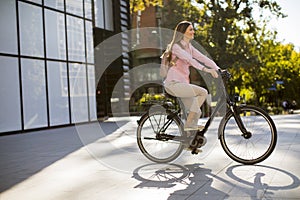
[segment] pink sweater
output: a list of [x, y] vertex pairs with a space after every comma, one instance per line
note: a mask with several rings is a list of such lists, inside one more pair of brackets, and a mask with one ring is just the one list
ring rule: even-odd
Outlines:
[[172, 59], [175, 59], [176, 55], [178, 58], [177, 62], [176, 60], [176, 65], [171, 67], [168, 72], [165, 82], [169, 82], [174, 81], [179, 82], [190, 83], [189, 75], [189, 73], [190, 75], [189, 66], [193, 66], [197, 69], [201, 70], [205, 67], [197, 61], [199, 61], [203, 63], [207, 66], [214, 69], [219, 69], [219, 67], [215, 64], [216, 63], [204, 55], [191, 45], [191, 43], [188, 43], [182, 40], [181, 42], [182, 46], [178, 45], [179, 44], [174, 44], [172, 48]]

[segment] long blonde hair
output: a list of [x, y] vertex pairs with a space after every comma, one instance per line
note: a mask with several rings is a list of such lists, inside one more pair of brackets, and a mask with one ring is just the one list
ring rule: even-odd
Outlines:
[[171, 41], [168, 45], [165, 52], [163, 53], [162, 58], [165, 54], [169, 55], [167, 57], [167, 61], [170, 62], [172, 58], [172, 49], [173, 45], [177, 43], [178, 44], [181, 46], [180, 42], [183, 38], [184, 34], [189, 26], [193, 24], [192, 23], [187, 21], [180, 21], [182, 22], [178, 23], [174, 31], [173, 37]]
[[167, 51], [171, 51], [172, 48], [174, 44], [178, 43], [179, 45], [179, 43], [183, 38], [184, 34], [189, 26], [193, 24], [192, 23], [188, 21], [182, 21], [178, 23], [174, 31], [173, 37], [170, 43], [169, 43], [167, 47]]

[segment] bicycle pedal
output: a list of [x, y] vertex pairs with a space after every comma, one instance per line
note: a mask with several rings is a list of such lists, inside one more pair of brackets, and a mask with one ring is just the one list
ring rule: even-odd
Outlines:
[[185, 149], [188, 151], [191, 151], [192, 154], [197, 154], [202, 152], [202, 150], [197, 148], [194, 148], [190, 146], [189, 147]]
[[195, 155], [197, 155], [197, 154], [202, 152], [202, 150], [197, 148], [197, 149], [192, 150], [192, 152], [191, 153]]
[[197, 147], [198, 148], [202, 147], [203, 146], [207, 143], [207, 141], [206, 137], [202, 136], [199, 136], [201, 137], [197, 140], [199, 141]]
[[199, 148], [203, 146], [207, 143], [207, 141], [206, 137], [202, 136], [198, 136], [200, 135], [196, 136], [192, 139], [190, 143], [191, 147], [195, 148]]

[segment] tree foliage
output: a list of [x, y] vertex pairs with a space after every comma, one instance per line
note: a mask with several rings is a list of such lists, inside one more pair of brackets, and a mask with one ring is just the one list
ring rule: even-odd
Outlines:
[[136, 12], [139, 10], [142, 11], [146, 9], [147, 7], [152, 6], [158, 6], [162, 7], [163, 3], [163, 0], [130, 0], [130, 9], [131, 13]]
[[[300, 99], [300, 54], [294, 50], [294, 46], [290, 44], [286, 45], [276, 42], [277, 33], [267, 28], [269, 16], [278, 18], [286, 16], [282, 13], [280, 5], [274, 0], [197, 0], [193, 1], [187, 0], [172, 0], [162, 7], [163, 17], [163, 27], [173, 29], [179, 21], [186, 20], [193, 22], [196, 30], [195, 40], [203, 46], [210, 55], [221, 68], [227, 68], [232, 73], [234, 78], [229, 82], [229, 89], [231, 93], [238, 93], [243, 96], [245, 96], [247, 101], [253, 103], [261, 105], [266, 105], [270, 103], [278, 106], [281, 100], [290, 99]], [[146, 5], [151, 5], [145, 0], [130, 0], [138, 5], [143, 2]], [[263, 15], [266, 11], [270, 16]], [[276, 102], [273, 98], [276, 97]]]
[[[196, 34], [195, 40], [199, 42], [205, 48], [220, 67], [229, 69], [234, 76], [233, 80], [229, 83], [229, 90], [233, 93], [238, 93], [243, 96], [252, 103], [263, 105], [273, 100], [272, 96], [275, 92], [269, 89], [280, 80], [285, 84], [276, 86], [276, 90], [280, 98], [291, 98], [291, 93], [295, 94], [297, 87], [299, 92], [299, 82], [290, 80], [297, 80], [297, 66], [292, 71], [286, 63], [292, 63], [290, 54], [294, 60], [299, 59], [299, 54], [296, 53], [291, 45], [285, 46], [279, 43], [274, 42], [276, 39], [276, 32], [267, 29], [268, 18], [263, 16], [263, 11], [267, 11], [275, 17], [286, 17], [281, 11], [281, 7], [274, 1], [268, 0], [263, 1], [251, 0], [197, 0], [196, 4], [192, 4], [188, 1], [180, 0], [174, 0], [164, 8], [166, 18], [175, 20], [169, 20], [164, 23], [164, 27], [174, 28], [178, 21], [185, 20], [189, 20], [195, 24]], [[260, 11], [261, 22], [254, 18], [254, 9]], [[286, 52], [282, 56], [276, 57], [281, 52]], [[292, 84], [292, 90], [285, 87]], [[276, 59], [275, 64], [272, 60]]]
[[[280, 103], [280, 100], [287, 100], [291, 101], [299, 98], [300, 86], [300, 53], [295, 51], [293, 45], [291, 44], [284, 45], [273, 41], [265, 41], [261, 48], [262, 54], [261, 63], [263, 67], [261, 67], [259, 75], [259, 81], [262, 83], [260, 87], [264, 87], [260, 90], [261, 94], [259, 101], [262, 102], [266, 101], [274, 104], [279, 107]], [[267, 99], [262, 99], [261, 97], [265, 97]], [[269, 89], [273, 88], [273, 90]], [[255, 90], [258, 91], [258, 89]]]

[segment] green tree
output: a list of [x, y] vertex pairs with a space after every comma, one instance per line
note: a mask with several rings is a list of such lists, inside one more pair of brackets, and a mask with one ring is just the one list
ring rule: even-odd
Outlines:
[[171, 0], [173, 1], [168, 1], [167, 5], [164, 5], [162, 11], [163, 16], [162, 19], [162, 27], [172, 29], [174, 29], [178, 22], [185, 20], [192, 22], [198, 22], [201, 15], [200, 14], [200, 9], [192, 4], [190, 0]]
[[[265, 96], [265, 99], [260, 99], [262, 103], [266, 103], [270, 103], [270, 99], [275, 95], [277, 102], [274, 102], [276, 106], [279, 106], [281, 101], [286, 100], [300, 99], [300, 53], [295, 51], [293, 45], [289, 44], [285, 45], [271, 41], [266, 41], [262, 46], [263, 51], [262, 64], [262, 68], [261, 66], [262, 73], [260, 73], [260, 79], [268, 80], [268, 83], [263, 86], [268, 89], [263, 90], [261, 96]], [[272, 83], [276, 90], [272, 91], [268, 90]], [[269, 100], [268, 102], [264, 102], [263, 100]]]
[[[163, 27], [173, 29], [179, 21], [186, 20], [193, 22], [196, 29], [195, 40], [200, 43], [221, 68], [228, 68], [234, 77], [229, 84], [229, 89], [231, 93], [238, 93], [245, 96], [251, 103], [258, 104], [262, 106], [273, 102], [274, 96], [279, 97], [276, 104], [279, 105], [279, 101], [286, 99], [299, 99], [300, 91], [300, 53], [295, 51], [293, 45], [284, 45], [276, 41], [277, 33], [267, 28], [270, 17], [285, 17], [276, 1], [270, 0], [197, 0], [193, 1], [189, 0], [172, 0], [162, 7], [162, 23]], [[150, 5], [149, 0], [131, 0], [131, 3], [140, 9], [145, 9], [139, 4]], [[259, 14], [260, 20], [254, 19], [254, 9]], [[272, 84], [276, 87], [276, 91], [270, 90]], [[150, 4], [152, 5], [161, 5], [160, 4]], [[263, 15], [267, 12], [268, 16]]]
[[[260, 35], [261, 29], [253, 17], [254, 7], [262, 9], [268, 9], [270, 12], [279, 17], [284, 15], [280, 11], [281, 9], [276, 2], [267, 1], [245, 0], [198, 0], [197, 3], [203, 7], [198, 27], [199, 31], [199, 37], [200, 41], [204, 41], [208, 50], [217, 62], [222, 66], [231, 66], [241, 64], [247, 64], [253, 59], [253, 55], [251, 53], [251, 49], [253, 45], [257, 45], [257, 41], [255, 44], [256, 35]], [[204, 32], [208, 34], [200, 34]], [[202, 27], [201, 24], [205, 24]]]
[[[262, 57], [264, 52], [261, 48], [261, 44], [268, 40], [273, 41], [276, 37], [276, 32], [269, 31], [266, 27], [269, 19], [263, 15], [263, 11], [271, 13], [275, 17], [282, 17], [286, 16], [281, 11], [280, 6], [274, 1], [240, 0], [213, 0], [209, 1], [203, 0], [198, 0], [197, 3], [202, 7], [200, 19], [198, 29], [197, 40], [202, 42], [207, 50], [217, 63], [221, 67], [225, 68], [229, 67], [229, 70], [233, 73], [234, 77], [229, 86], [231, 93], [244, 92], [246, 96], [250, 97], [257, 104], [262, 102], [261, 98], [269, 87], [270, 81], [270, 77], [263, 67]], [[261, 10], [261, 21], [255, 20], [253, 16], [254, 9]]]
[[[250, 98], [255, 98], [255, 102], [259, 103], [259, 97], [267, 90], [265, 85], [269, 84], [268, 79], [262, 79], [258, 74], [264, 72], [260, 70], [262, 63], [261, 59], [263, 51], [260, 51], [261, 45], [265, 40], [272, 40], [276, 37], [276, 33], [266, 29], [266, 25], [269, 20], [262, 15], [261, 22], [255, 21], [253, 16], [254, 8], [261, 10], [265, 10], [277, 17], [284, 17], [280, 7], [277, 3], [272, 1], [242, 0], [196, 0], [193, 5], [191, 1], [175, 0], [169, 3], [164, 9], [164, 15], [166, 19], [173, 19], [165, 21], [164, 26], [168, 28], [174, 28], [178, 21], [187, 20], [194, 22], [196, 30], [195, 40], [201, 44], [208, 52], [218, 65], [224, 68], [228, 67], [235, 77], [230, 83], [229, 88], [232, 93], [244, 91], [252, 94]], [[264, 84], [257, 86], [253, 83], [264, 82]]]
[[152, 6], [158, 6], [162, 7], [163, 3], [163, 0], [130, 0], [130, 9], [131, 13], [136, 12], [139, 10], [142, 11], [146, 9], [147, 7]]

